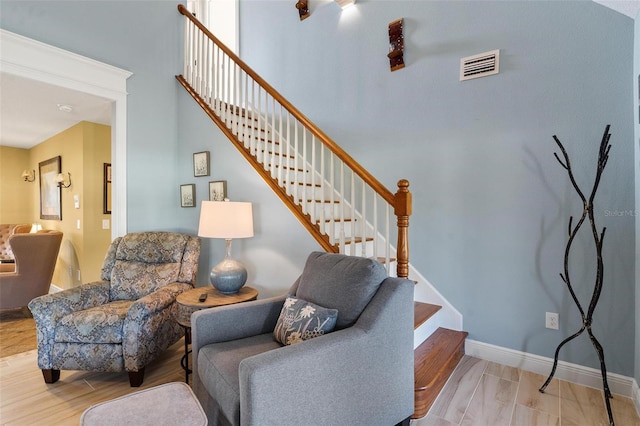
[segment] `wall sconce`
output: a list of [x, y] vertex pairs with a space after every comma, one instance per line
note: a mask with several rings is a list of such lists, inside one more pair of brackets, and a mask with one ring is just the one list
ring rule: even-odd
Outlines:
[[21, 175], [25, 182], [34, 182], [35, 180], [35, 170], [30, 171], [25, 169], [22, 173], [22, 175]]
[[344, 9], [355, 4], [356, 0], [335, 0], [342, 9]]
[[56, 178], [56, 181], [59, 187], [66, 188], [70, 187], [71, 185], [70, 173], [68, 171], [66, 174], [67, 176], [65, 177], [65, 173], [59, 173]]
[[390, 23], [388, 27], [389, 37], [389, 50], [388, 57], [390, 61], [390, 68], [392, 72], [405, 67], [403, 56], [404, 50], [403, 23], [403, 17]]
[[299, 16], [301, 21], [305, 19], [310, 16], [310, 12], [308, 6], [308, 0], [298, 0], [296, 4], [296, 8], [297, 8], [299, 12]]

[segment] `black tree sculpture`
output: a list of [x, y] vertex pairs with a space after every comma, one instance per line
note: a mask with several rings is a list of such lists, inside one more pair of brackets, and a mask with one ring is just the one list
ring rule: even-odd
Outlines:
[[[571, 182], [583, 203], [583, 212], [577, 224], [573, 226], [573, 216], [570, 217], [568, 228], [568, 240], [564, 255], [564, 273], [560, 273], [560, 277], [567, 287], [580, 313], [582, 320], [582, 325], [579, 331], [562, 341], [558, 346], [555, 352], [553, 367], [549, 376], [539, 391], [543, 393], [555, 374], [560, 349], [567, 343], [580, 335], [586, 330], [599, 358], [603, 383], [603, 389], [610, 425], [614, 425], [610, 401], [612, 397], [608, 384], [603, 348], [594, 335], [591, 328], [593, 314], [601, 294], [603, 283], [603, 268], [602, 249], [606, 226], [599, 235], [595, 222], [593, 208], [593, 201], [600, 182], [601, 176], [608, 160], [611, 146], [609, 142], [610, 136], [609, 130], [611, 126], [607, 124], [600, 145], [595, 180], [588, 200], [575, 181], [568, 155], [560, 140], [554, 134], [553, 138], [561, 150], [564, 161], [554, 152], [554, 156], [567, 171]], [[569, 271], [569, 255], [574, 239], [588, 216], [596, 249], [597, 267], [594, 289], [586, 315], [575, 293], [571, 283]]]

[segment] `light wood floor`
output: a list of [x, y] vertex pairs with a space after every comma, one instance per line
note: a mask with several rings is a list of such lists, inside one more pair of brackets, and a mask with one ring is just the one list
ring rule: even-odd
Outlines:
[[159, 359], [147, 366], [143, 385], [138, 388], [130, 388], [127, 373], [105, 373], [74, 371], [61, 371], [60, 380], [54, 384], [45, 384], [37, 364], [35, 350], [0, 359], [0, 424], [13, 426], [30, 425], [78, 425], [81, 416], [85, 409], [94, 404], [112, 399], [135, 391], [174, 381], [184, 381], [184, 372], [180, 366], [180, 359], [184, 352], [184, 341], [180, 340], [166, 351]]
[[11, 310], [0, 310], [0, 358], [34, 349], [37, 347], [36, 338], [35, 322], [33, 318], [25, 315], [21, 309], [15, 309]]
[[[471, 357], [465, 355], [425, 418], [412, 421], [412, 426], [451, 426], [455, 425], [520, 426], [545, 426], [549, 425], [572, 426], [608, 425], [609, 423], [602, 391], [554, 379], [542, 395], [537, 389], [547, 380], [545, 376]], [[640, 426], [640, 419], [631, 400], [615, 394], [611, 402], [616, 426]]]
[[[465, 356], [426, 417], [412, 421], [412, 426], [488, 425], [493, 426], [508, 425], [521, 426], [534, 425], [583, 426], [608, 424], [602, 391], [555, 380], [550, 385], [544, 395], [537, 390], [546, 378], [542, 376], [471, 357]], [[34, 327], [31, 321], [17, 314], [11, 315], [0, 315], [0, 416], [0, 425], [77, 425], [83, 411], [91, 405], [164, 383], [185, 380], [179, 361], [184, 351], [184, 341], [180, 340], [166, 351], [158, 360], [147, 367], [144, 383], [140, 388], [130, 388], [126, 373], [98, 373], [75, 371], [62, 371], [60, 381], [50, 385], [45, 384], [36, 362], [35, 343]], [[616, 426], [640, 426], [640, 420], [630, 399], [614, 396], [612, 402]]]

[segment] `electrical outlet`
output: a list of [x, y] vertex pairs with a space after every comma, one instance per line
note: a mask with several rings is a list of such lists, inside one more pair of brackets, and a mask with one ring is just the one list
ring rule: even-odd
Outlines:
[[546, 312], [546, 328], [558, 330], [559, 328], [559, 314], [557, 313]]

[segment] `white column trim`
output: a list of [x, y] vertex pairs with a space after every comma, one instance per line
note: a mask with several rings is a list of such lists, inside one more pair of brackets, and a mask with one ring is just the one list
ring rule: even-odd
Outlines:
[[127, 97], [126, 84], [131, 72], [28, 38], [0, 28], [0, 72], [19, 76], [41, 82], [98, 96], [112, 101], [112, 164], [113, 162], [112, 238], [126, 234], [127, 226], [126, 148], [127, 140]]

